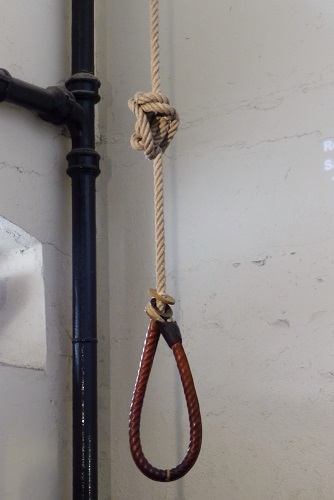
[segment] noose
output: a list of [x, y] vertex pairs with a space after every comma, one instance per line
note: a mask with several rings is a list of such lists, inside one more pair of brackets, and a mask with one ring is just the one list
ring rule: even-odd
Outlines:
[[[168, 98], [161, 93], [160, 84], [159, 25], [159, 0], [150, 0], [151, 52], [151, 77], [152, 91], [147, 93], [139, 92], [129, 101], [129, 106], [137, 118], [135, 132], [131, 138], [131, 144], [133, 148], [145, 152], [146, 157], [153, 161], [155, 222], [156, 270], [156, 289], [150, 289], [149, 293], [152, 298], [145, 308], [151, 319], [147, 333], [134, 390], [130, 411], [129, 422], [130, 451], [136, 464], [143, 474], [153, 480], [164, 482], [177, 480], [186, 474], [195, 463], [200, 451], [202, 439], [202, 428], [199, 404], [189, 364], [182, 343], [182, 338], [178, 325], [173, 319], [173, 315], [171, 307], [176, 301], [166, 293], [165, 242], [164, 204], [163, 179], [163, 154], [177, 131], [179, 120], [177, 112], [170, 104]], [[150, 464], [143, 453], [140, 437], [140, 426], [141, 414], [147, 385], [160, 335], [162, 335], [173, 352], [183, 387], [189, 416], [190, 432], [189, 446], [185, 457], [181, 463], [172, 469], [159, 469]]]

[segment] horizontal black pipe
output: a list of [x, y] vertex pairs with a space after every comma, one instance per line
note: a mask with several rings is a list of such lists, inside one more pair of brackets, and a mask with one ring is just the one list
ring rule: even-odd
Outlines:
[[76, 128], [81, 128], [81, 124], [86, 120], [85, 113], [83, 109], [70, 91], [64, 88], [53, 86], [45, 89], [40, 87], [12, 77], [8, 71], [4, 69], [0, 69], [0, 101], [6, 101], [34, 112], [38, 114], [42, 119], [58, 125], [65, 124], [76, 124]]

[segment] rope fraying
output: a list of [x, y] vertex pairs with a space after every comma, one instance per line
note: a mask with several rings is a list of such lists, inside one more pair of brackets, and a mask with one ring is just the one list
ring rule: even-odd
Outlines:
[[179, 119], [176, 109], [170, 105], [168, 98], [160, 92], [137, 92], [133, 98], [128, 101], [129, 108], [135, 114], [136, 118], [135, 132], [131, 137], [131, 145], [134, 149], [145, 152], [146, 157], [151, 160], [155, 159], [160, 153], [164, 153], [178, 129], [179, 123]]

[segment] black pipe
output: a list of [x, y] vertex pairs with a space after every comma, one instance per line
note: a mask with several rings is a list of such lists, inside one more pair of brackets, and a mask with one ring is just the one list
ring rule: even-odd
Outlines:
[[83, 72], [94, 74], [94, 4], [94, 0], [72, 0], [72, 74]]
[[73, 378], [72, 382], [73, 404], [73, 500], [98, 500], [97, 437], [97, 350], [96, 247], [95, 180], [99, 173], [99, 156], [95, 150], [95, 117], [94, 106], [99, 101], [98, 90], [100, 83], [94, 75], [94, 0], [72, 0], [72, 76], [65, 84], [85, 112], [86, 120], [79, 132], [72, 131], [72, 150], [68, 155], [68, 173], [72, 179], [72, 210], [73, 290]]
[[66, 89], [59, 87], [42, 88], [14, 78], [5, 69], [0, 69], [0, 102], [6, 101], [36, 112], [42, 119], [58, 125], [66, 124], [70, 131], [72, 142], [72, 150], [67, 156], [68, 165], [67, 172], [72, 179], [72, 222], [73, 324], [73, 378], [72, 382], [73, 402], [73, 500], [98, 500], [97, 441], [97, 323], [96, 274], [96, 217], [95, 180], [99, 173], [99, 156], [95, 149], [95, 115], [94, 106], [99, 100], [98, 90], [101, 82], [94, 76], [94, 0], [72, 0], [72, 76], [66, 83]]
[[5, 101], [27, 109], [36, 113], [44, 120], [57, 125], [68, 124], [70, 128], [74, 130], [74, 135], [79, 134], [83, 124], [87, 120], [82, 107], [77, 102], [73, 94], [69, 91], [63, 88], [54, 86], [46, 89], [37, 86], [12, 77], [8, 71], [4, 69], [0, 69], [0, 102]]
[[98, 155], [90, 155], [90, 151], [82, 152], [81, 160], [79, 150], [73, 150], [67, 157], [69, 162], [68, 172], [72, 179], [72, 246], [73, 258], [72, 262], [73, 284], [73, 377], [72, 381], [73, 405], [73, 500], [97, 500], [97, 349], [96, 316], [96, 246], [95, 241], [96, 235], [95, 212], [95, 178], [99, 172], [98, 167], [91, 164], [98, 161]]

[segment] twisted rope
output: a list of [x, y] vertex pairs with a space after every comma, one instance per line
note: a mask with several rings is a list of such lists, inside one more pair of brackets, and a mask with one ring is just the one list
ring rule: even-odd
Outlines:
[[[153, 160], [155, 221], [156, 263], [156, 288], [159, 294], [165, 294], [166, 288], [165, 249], [164, 197], [163, 186], [163, 154], [177, 131], [179, 123], [179, 118], [177, 112], [170, 104], [168, 98], [161, 93], [160, 86], [160, 63], [159, 40], [159, 0], [150, 0], [151, 49], [151, 78], [152, 92], [138, 92], [128, 103], [129, 107], [136, 117], [135, 132], [132, 136], [130, 141], [133, 148], [140, 151], [144, 151], [147, 158]], [[156, 307], [163, 312], [164, 304], [159, 300]]]
[[153, 92], [160, 92], [160, 61], [159, 38], [159, 0], [150, 0], [150, 16], [151, 38], [151, 76], [152, 88]]

